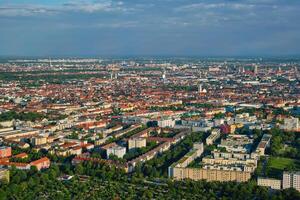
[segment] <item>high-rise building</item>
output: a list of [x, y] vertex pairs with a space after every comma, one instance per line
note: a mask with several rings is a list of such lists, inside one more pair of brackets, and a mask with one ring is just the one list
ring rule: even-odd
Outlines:
[[46, 144], [47, 142], [47, 137], [39, 136], [31, 138], [31, 141], [32, 145], [36, 146]]
[[296, 190], [300, 191], [300, 173], [299, 171], [297, 172], [284, 172], [283, 174], [283, 178], [282, 185], [283, 189], [292, 188], [296, 189]]
[[257, 74], [258, 72], [258, 65], [255, 65], [254, 68], [254, 74]]
[[166, 82], [167, 81], [166, 74], [166, 70], [164, 69], [162, 76], [163, 81]]

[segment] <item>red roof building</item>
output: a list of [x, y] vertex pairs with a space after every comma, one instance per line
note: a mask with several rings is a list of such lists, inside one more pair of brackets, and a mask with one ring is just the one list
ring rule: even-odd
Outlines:
[[47, 157], [43, 157], [43, 158], [37, 160], [30, 163], [31, 166], [35, 166], [38, 170], [49, 168], [51, 163], [49, 159]]

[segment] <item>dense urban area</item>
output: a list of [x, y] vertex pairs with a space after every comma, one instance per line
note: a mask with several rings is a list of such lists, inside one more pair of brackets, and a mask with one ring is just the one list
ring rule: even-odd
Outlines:
[[300, 63], [299, 59], [283, 58], [107, 58], [2, 58], [0, 62], [0, 199], [230, 199], [300, 199]]

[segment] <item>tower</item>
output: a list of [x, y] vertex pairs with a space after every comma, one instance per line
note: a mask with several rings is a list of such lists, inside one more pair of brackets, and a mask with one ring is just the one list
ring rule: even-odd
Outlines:
[[255, 64], [254, 69], [254, 74], [257, 74], [258, 72], [258, 66], [259, 65]]
[[50, 56], [49, 59], [49, 67], [52, 68], [52, 64]]
[[202, 91], [202, 84], [200, 82], [198, 85], [198, 92], [201, 93]]
[[202, 90], [201, 76], [202, 74], [200, 70], [199, 71], [198, 85], [198, 92], [199, 94], [202, 93], [203, 89]]
[[163, 81], [166, 82], [167, 78], [166, 80], [166, 72], [165, 68], [164, 68], [162, 76]]
[[113, 71], [111, 71], [110, 77], [111, 75], [111, 80], [113, 80]]

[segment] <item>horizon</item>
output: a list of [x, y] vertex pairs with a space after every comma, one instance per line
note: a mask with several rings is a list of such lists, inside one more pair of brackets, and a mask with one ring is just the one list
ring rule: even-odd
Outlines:
[[0, 59], [300, 59], [300, 53], [299, 55], [295, 54], [296, 55], [38, 55], [40, 56], [30, 55], [26, 56], [22, 55], [0, 55]]

